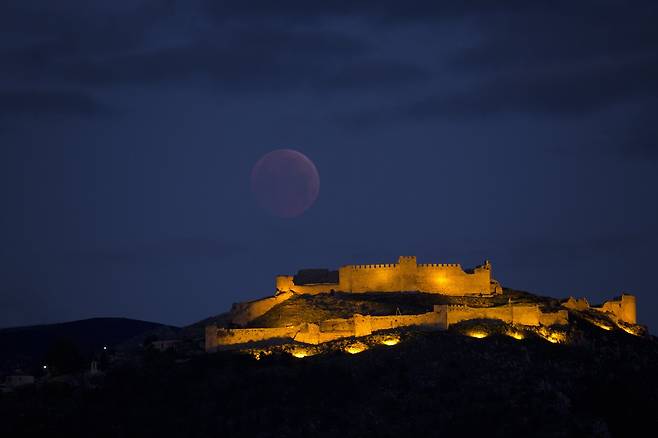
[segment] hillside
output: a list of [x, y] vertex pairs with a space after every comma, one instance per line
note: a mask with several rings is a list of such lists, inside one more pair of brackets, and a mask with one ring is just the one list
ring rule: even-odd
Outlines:
[[166, 327], [173, 330], [178, 329], [157, 323], [125, 318], [92, 318], [83, 320], [53, 324], [0, 329], [0, 350], [2, 354], [2, 360], [0, 364], [0, 370], [19, 366], [24, 368], [28, 368], [39, 362], [56, 342], [63, 340], [73, 343], [84, 356], [100, 349], [104, 346], [113, 346], [130, 340], [146, 332]]
[[434, 304], [456, 304], [480, 307], [500, 306], [510, 301], [516, 304], [525, 303], [536, 303], [546, 307], [557, 306], [558, 300], [551, 298], [538, 296], [526, 292], [509, 289], [505, 289], [503, 294], [490, 297], [464, 296], [452, 296], [413, 292], [357, 293], [346, 293], [338, 292], [313, 295], [300, 294], [277, 305], [261, 316], [249, 322], [249, 327], [274, 327], [311, 321], [320, 321], [333, 318], [350, 318], [356, 313], [377, 316], [401, 314], [415, 314], [431, 311]]
[[[350, 437], [373, 436], [390, 437], [413, 436], [574, 436], [645, 436], [658, 425], [653, 411], [658, 401], [658, 343], [655, 338], [633, 336], [621, 330], [605, 331], [581, 318], [575, 318], [567, 329], [568, 343], [554, 344], [532, 335], [519, 340], [502, 334], [506, 325], [488, 320], [462, 322], [445, 331], [404, 330], [393, 333], [401, 341], [393, 346], [382, 345], [376, 335], [358, 339], [370, 347], [358, 354], [347, 354], [341, 347], [354, 340], [341, 340], [325, 346], [324, 353], [298, 359], [281, 348], [259, 356], [227, 351], [184, 359], [175, 355], [146, 351], [139, 362], [110, 370], [99, 388], [75, 390], [54, 385], [27, 388], [0, 397], [0, 410], [8, 415], [0, 425], [1, 436], [25, 436], [38, 429], [65, 436], [223, 436]], [[491, 334], [481, 339], [463, 335], [474, 328], [485, 329]]]

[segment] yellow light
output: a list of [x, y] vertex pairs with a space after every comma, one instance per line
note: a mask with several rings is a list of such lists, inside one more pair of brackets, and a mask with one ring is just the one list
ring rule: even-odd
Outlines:
[[552, 331], [544, 327], [540, 327], [537, 332], [541, 337], [548, 341], [552, 343], [562, 343], [566, 341], [566, 335], [563, 333], [555, 331]]
[[257, 351], [251, 353], [253, 358], [256, 360], [260, 360], [261, 356], [261, 352]]
[[522, 332], [516, 331], [509, 331], [505, 334], [507, 334], [507, 336], [511, 337], [517, 340], [521, 340], [524, 339], [524, 336]]
[[367, 346], [364, 344], [357, 342], [358, 343], [351, 344], [344, 348], [347, 353], [353, 354], [357, 354], [367, 349]]
[[294, 350], [291, 353], [292, 356], [296, 358], [302, 358], [310, 356], [312, 356], [314, 353], [309, 350], [299, 348]]
[[480, 339], [482, 338], [486, 338], [488, 335], [488, 333], [487, 332], [475, 330], [476, 331], [471, 331], [467, 333], [468, 336]]
[[380, 342], [383, 344], [388, 346], [392, 346], [397, 344], [401, 341], [400, 340], [398, 337], [394, 337], [392, 336], [390, 337], [385, 338]]
[[613, 327], [612, 326], [596, 320], [592, 319], [587, 319], [589, 322], [598, 327], [604, 330], [609, 331], [613, 329]]
[[618, 327], [625, 331], [626, 332], [635, 336], [639, 336], [639, 331], [637, 327], [621, 325], [622, 324], [618, 324]]

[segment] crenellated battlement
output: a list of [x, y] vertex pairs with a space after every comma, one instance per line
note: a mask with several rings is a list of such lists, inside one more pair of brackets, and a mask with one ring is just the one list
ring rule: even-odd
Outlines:
[[[292, 292], [306, 294], [313, 294], [337, 291], [358, 293], [363, 292], [387, 292], [416, 291], [460, 296], [465, 295], [491, 295], [501, 293], [502, 289], [499, 283], [491, 278], [491, 265], [488, 261], [472, 270], [465, 271], [459, 263], [436, 263], [418, 264], [415, 256], [400, 256], [397, 263], [346, 265], [338, 269], [338, 281], [334, 283], [321, 283], [317, 282], [297, 284], [294, 276], [278, 276], [276, 280], [276, 287], [279, 292]], [[325, 270], [319, 270], [325, 272], [330, 272]]]
[[354, 270], [361, 269], [373, 269], [392, 268], [396, 268], [400, 265], [396, 264], [369, 264], [365, 265], [348, 265], [344, 267], [349, 268], [350, 268]]

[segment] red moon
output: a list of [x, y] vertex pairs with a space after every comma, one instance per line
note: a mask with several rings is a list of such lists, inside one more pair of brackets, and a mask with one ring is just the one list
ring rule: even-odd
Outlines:
[[268, 153], [259, 159], [252, 169], [251, 176], [251, 185], [254, 195], [260, 206], [273, 215], [278, 217], [287, 218], [297, 217], [314, 204], [318, 196], [320, 181], [318, 172], [313, 162], [305, 155], [295, 150], [289, 149], [279, 149]]

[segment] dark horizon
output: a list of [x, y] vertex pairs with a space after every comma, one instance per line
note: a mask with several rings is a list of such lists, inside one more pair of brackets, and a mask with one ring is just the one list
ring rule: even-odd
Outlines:
[[[347, 264], [394, 263], [399, 255], [415, 255], [422, 263], [459, 263], [466, 269], [491, 259], [494, 277], [506, 287], [561, 298], [571, 295], [599, 303], [625, 292], [637, 295], [638, 323], [658, 328], [658, 300], [653, 279], [658, 217], [655, 190], [658, 185], [658, 59], [658, 7], [651, 1], [578, 4], [571, 2], [512, 2], [506, 5], [477, 1], [458, 5], [345, 2], [311, 5], [297, 1], [237, 3], [208, 1], [118, 1], [107, 4], [32, 0], [0, 5], [0, 160], [2, 213], [0, 221], [0, 328], [113, 316], [182, 326], [227, 311], [231, 304], [273, 294], [275, 276], [307, 268], [335, 268]], [[316, 202], [297, 218], [276, 218], [261, 209], [251, 193], [250, 174], [254, 165], [266, 152], [286, 148], [300, 151], [316, 165], [321, 180]]]

